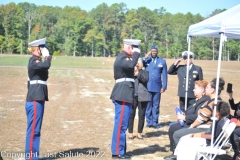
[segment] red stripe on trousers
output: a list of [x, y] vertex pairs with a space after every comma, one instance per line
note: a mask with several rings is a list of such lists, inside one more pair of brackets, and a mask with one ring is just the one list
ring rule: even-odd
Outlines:
[[32, 155], [33, 143], [34, 133], [36, 122], [36, 101], [34, 101], [34, 113], [33, 117], [32, 128], [30, 140], [30, 160], [32, 160]]
[[119, 145], [120, 139], [120, 134], [122, 125], [122, 121], [124, 113], [124, 110], [125, 102], [123, 102], [122, 105], [120, 116], [120, 120], [118, 130], [117, 140], [116, 147], [116, 155], [120, 154], [119, 153], [118, 150], [119, 152], [119, 147], [120, 143]]

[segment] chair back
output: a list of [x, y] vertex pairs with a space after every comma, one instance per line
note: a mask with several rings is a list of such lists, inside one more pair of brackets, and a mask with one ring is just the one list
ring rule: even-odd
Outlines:
[[214, 160], [215, 157], [219, 154], [225, 154], [223, 153], [227, 151], [225, 151], [221, 148], [228, 142], [230, 136], [236, 127], [236, 123], [228, 121], [226, 121], [223, 127], [221, 132], [217, 138], [215, 142], [213, 147], [199, 147], [198, 154], [198, 159], [202, 158], [201, 157], [205, 160]]
[[[217, 143], [214, 148], [221, 149], [222, 149], [223, 146], [227, 143], [230, 136], [236, 127], [236, 123], [232, 122], [231, 122], [226, 128], [223, 134]], [[220, 150], [216, 152], [211, 159], [211, 160], [215, 160], [214, 159], [218, 154], [220, 151]]]
[[222, 128], [222, 130], [220, 134], [219, 134], [217, 138], [214, 142], [213, 146], [215, 147], [213, 148], [218, 148], [218, 147], [221, 142], [220, 140], [222, 136], [225, 132], [227, 128], [228, 124], [229, 126], [230, 120], [231, 119], [227, 119], [224, 124]]

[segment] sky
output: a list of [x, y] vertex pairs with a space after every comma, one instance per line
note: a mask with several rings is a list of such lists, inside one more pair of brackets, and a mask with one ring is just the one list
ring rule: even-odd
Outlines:
[[151, 10], [158, 9], [161, 7], [165, 8], [167, 12], [169, 12], [173, 14], [180, 13], [187, 14], [185, 13], [190, 12], [193, 14], [200, 14], [204, 17], [206, 17], [212, 13], [215, 9], [228, 9], [239, 4], [240, 4], [240, 0], [103, 0], [49, 0], [0, 0], [0, 4], [4, 5], [13, 2], [17, 4], [21, 2], [27, 2], [32, 3], [37, 5], [56, 6], [62, 7], [62, 8], [66, 6], [77, 6], [84, 10], [89, 11], [90, 11], [94, 8], [95, 8], [100, 4], [105, 3], [109, 6], [110, 6], [115, 3], [120, 3], [122, 2], [126, 4], [128, 9], [136, 9], [140, 7], [145, 7]]

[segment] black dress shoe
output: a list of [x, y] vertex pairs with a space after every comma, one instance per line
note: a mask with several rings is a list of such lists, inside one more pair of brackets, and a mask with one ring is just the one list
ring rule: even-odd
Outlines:
[[174, 156], [173, 152], [171, 155], [167, 156], [164, 157], [164, 159], [172, 156], [173, 154]]
[[112, 158], [115, 159], [131, 159], [131, 157], [126, 155], [127, 154], [122, 154], [124, 155], [112, 155]]
[[158, 129], [163, 127], [163, 126], [159, 124], [155, 126], [153, 126], [153, 128]]
[[146, 125], [146, 128], [152, 128], [154, 126], [150, 125]]
[[134, 155], [126, 153], [125, 154], [126, 156], [131, 157]]
[[176, 160], [177, 158], [177, 156], [173, 154], [172, 155], [164, 157], [164, 160]]

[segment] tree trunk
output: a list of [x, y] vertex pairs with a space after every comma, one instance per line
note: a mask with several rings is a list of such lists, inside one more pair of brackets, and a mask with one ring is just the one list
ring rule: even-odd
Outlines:
[[20, 54], [22, 54], [22, 39], [21, 42], [21, 49]]
[[168, 58], [168, 43], [167, 34], [167, 30], [166, 32], [166, 58]]
[[94, 47], [93, 49], [94, 45], [92, 41], [92, 56], [93, 58], [94, 50], [93, 52]]
[[75, 58], [75, 52], [76, 46], [76, 42], [74, 42], [74, 51], [73, 55]]
[[[146, 29], [144, 36], [144, 40], [145, 44], [148, 44], [147, 43], [147, 36], [148, 34]], [[149, 52], [148, 51], [148, 49], [146, 45], [145, 45], [145, 53]]]
[[214, 37], [213, 40], [213, 59], [212, 59], [214, 62]]
[[27, 14], [29, 15], [27, 15], [28, 25], [28, 44], [30, 42], [31, 28], [31, 23], [34, 18], [34, 14], [36, 14], [32, 12], [31, 14], [30, 10]]
[[106, 49], [105, 48], [106, 44], [105, 33], [104, 35], [104, 44], [103, 48], [104, 58], [106, 54]]
[[229, 49], [228, 51], [228, 62], [229, 60]]
[[30, 41], [30, 35], [31, 31], [30, 33], [31, 29], [31, 21], [29, 17], [28, 24], [28, 44]]

